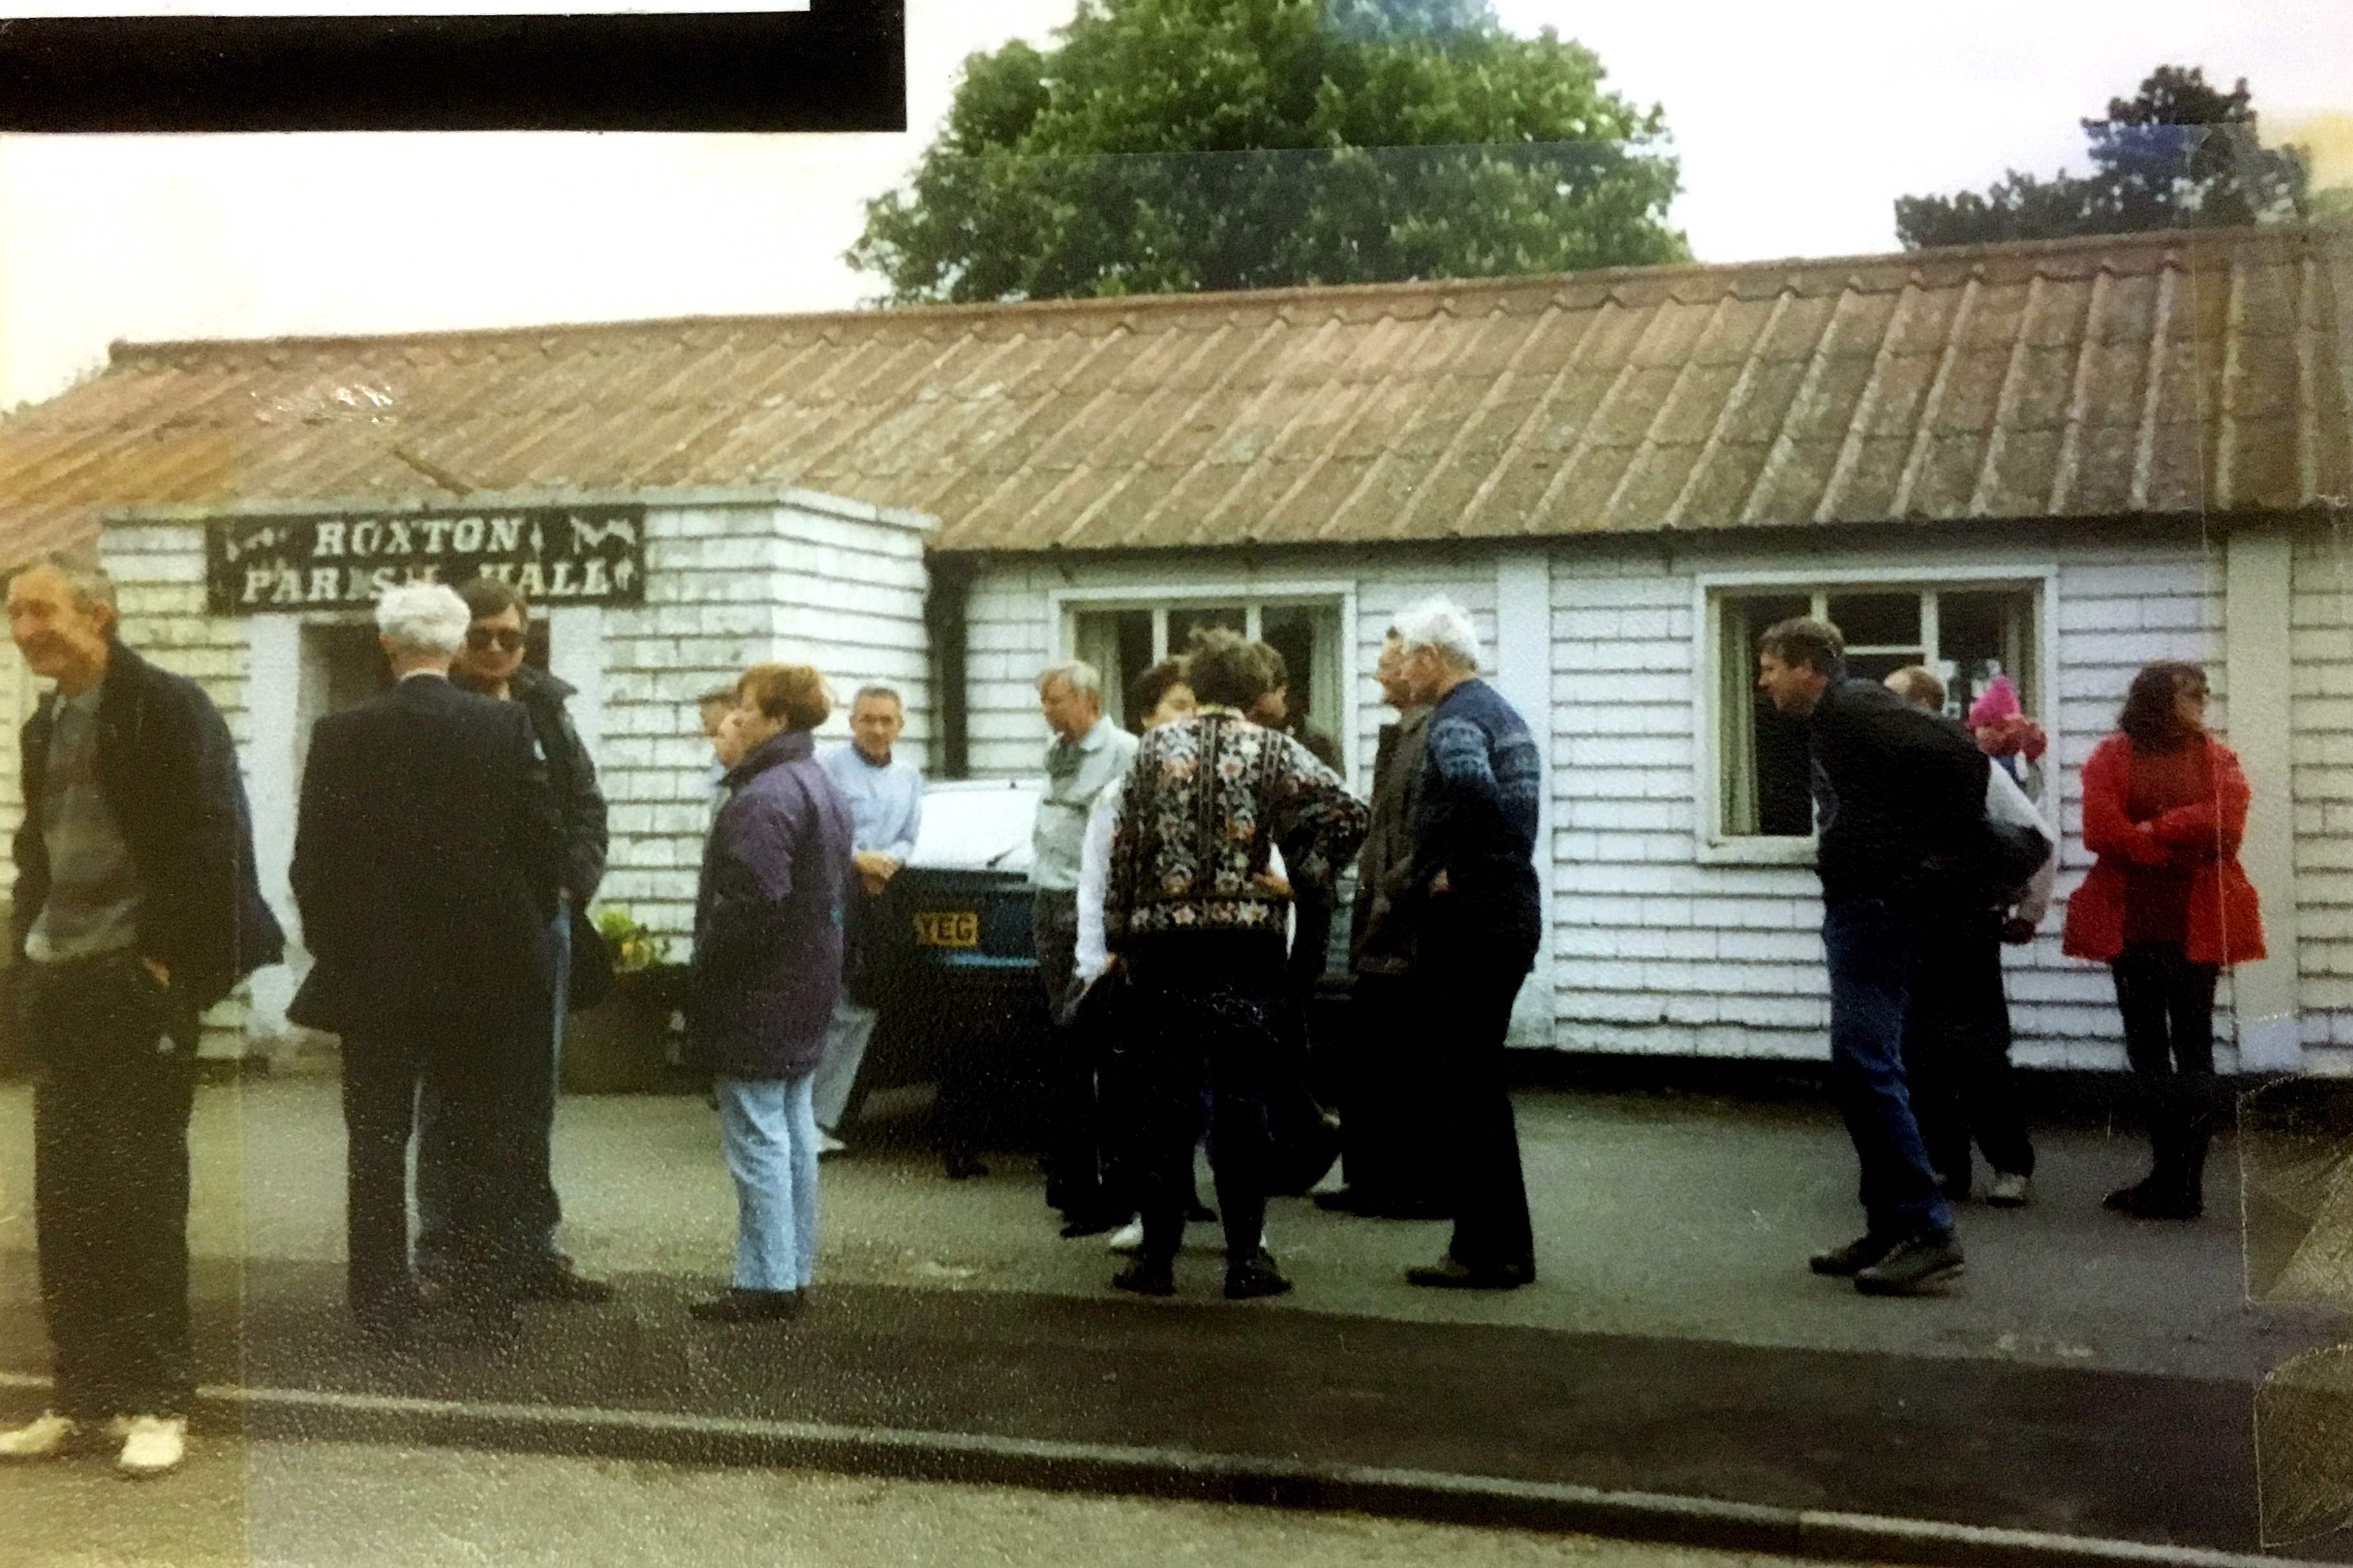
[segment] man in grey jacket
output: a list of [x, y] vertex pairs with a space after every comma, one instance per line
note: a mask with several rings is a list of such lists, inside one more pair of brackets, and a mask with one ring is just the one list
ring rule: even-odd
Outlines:
[[[1091, 664], [1075, 661], [1049, 668], [1036, 678], [1041, 713], [1053, 737], [1044, 755], [1046, 784], [1033, 831], [1034, 940], [1050, 1016], [1060, 1017], [1073, 979], [1078, 925], [1076, 899], [1085, 825], [1096, 797], [1126, 773], [1137, 751], [1138, 739], [1107, 720], [1102, 710], [1101, 675]], [[1071, 1030], [1054, 1026], [1050, 1087], [1051, 1127], [1047, 1202], [1065, 1215], [1067, 1236], [1089, 1234], [1122, 1224], [1127, 1215], [1113, 1212], [1102, 1191], [1095, 1064], [1083, 1041]]]

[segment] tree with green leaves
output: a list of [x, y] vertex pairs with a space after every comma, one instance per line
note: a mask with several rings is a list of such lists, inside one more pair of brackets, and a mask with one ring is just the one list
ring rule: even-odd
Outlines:
[[1659, 109], [1640, 110], [1602, 87], [1603, 68], [1591, 51], [1548, 30], [1531, 39], [1505, 32], [1486, 0], [1082, 0], [1077, 16], [1043, 51], [1020, 41], [968, 59], [945, 125], [906, 186], [869, 204], [865, 230], [847, 258], [886, 280], [892, 301], [982, 301], [1542, 272], [1685, 259], [1688, 247], [1665, 216], [1680, 180]]
[[2047, 180], [2013, 170], [1984, 193], [1899, 197], [1894, 204], [1898, 237], [1906, 248], [2188, 227], [2233, 226], [2299, 218], [2306, 214], [2309, 163], [2297, 147], [2266, 148], [2260, 143], [2251, 92], [2243, 78], [2226, 94], [2207, 84], [2200, 68], [2161, 66], [2143, 82], [2135, 98], [2111, 100], [2105, 120], [2083, 120], [2093, 172], [2080, 176], [2061, 172]]

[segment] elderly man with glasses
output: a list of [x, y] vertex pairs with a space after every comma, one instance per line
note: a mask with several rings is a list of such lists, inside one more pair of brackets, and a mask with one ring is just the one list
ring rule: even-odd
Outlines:
[[[552, 1175], [551, 1147], [573, 949], [575, 911], [585, 910], [602, 879], [607, 850], [607, 806], [591, 757], [565, 708], [575, 689], [551, 673], [527, 663], [530, 607], [514, 587], [495, 578], [476, 578], [458, 589], [472, 618], [449, 671], [454, 685], [482, 696], [518, 703], [526, 714], [553, 791], [563, 836], [563, 886], [547, 933], [547, 963], [553, 997], [545, 1050], [545, 1072], [533, 1071], [511, 1113], [531, 1167], [522, 1198], [533, 1244], [525, 1292], [533, 1299], [578, 1303], [598, 1303], [612, 1296], [608, 1283], [582, 1276], [554, 1241], [563, 1213]], [[428, 1080], [420, 1106], [417, 1268], [430, 1300], [445, 1289], [450, 1258], [448, 1220], [452, 1161], [434, 1086]]]

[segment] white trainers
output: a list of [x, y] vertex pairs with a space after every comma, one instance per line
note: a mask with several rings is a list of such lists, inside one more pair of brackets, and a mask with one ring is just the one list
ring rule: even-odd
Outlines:
[[830, 1132], [819, 1129], [818, 1153], [821, 1159], [847, 1152], [849, 1145]]
[[1132, 1220], [1112, 1234], [1108, 1242], [1108, 1250], [1113, 1253], [1134, 1254], [1141, 1250], [1144, 1238], [1144, 1228], [1140, 1220]]
[[144, 1478], [161, 1475], [177, 1468], [185, 1458], [186, 1423], [183, 1418], [137, 1415], [128, 1420], [124, 1441], [117, 1461], [118, 1469], [127, 1477]]
[[1989, 1205], [2003, 1207], [2024, 1207], [2030, 1201], [2031, 1179], [2023, 1173], [1995, 1172], [1987, 1189], [1986, 1201]]
[[32, 1460], [47, 1458], [58, 1455], [80, 1430], [74, 1419], [48, 1411], [28, 1424], [0, 1432], [0, 1459]]

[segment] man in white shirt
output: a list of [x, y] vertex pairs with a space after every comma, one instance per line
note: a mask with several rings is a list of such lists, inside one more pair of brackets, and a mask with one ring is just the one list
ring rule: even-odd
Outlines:
[[888, 686], [870, 685], [857, 691], [850, 715], [852, 744], [828, 752], [819, 760], [851, 807], [855, 866], [860, 882], [859, 901], [849, 916], [849, 952], [843, 990], [836, 1004], [822, 1061], [815, 1075], [812, 1097], [822, 1156], [846, 1148], [837, 1132], [879, 1015], [874, 1005], [881, 976], [866, 972], [877, 954], [871, 938], [879, 921], [887, 917], [886, 889], [912, 855], [921, 828], [923, 778], [913, 763], [893, 758], [893, 744], [905, 725], [901, 694]]
[[[1053, 737], [1043, 758], [1047, 781], [1033, 832], [1034, 940], [1050, 1016], [1060, 1016], [1072, 983], [1078, 926], [1077, 894], [1088, 814], [1106, 786], [1124, 777], [1136, 752], [1137, 740], [1102, 714], [1101, 674], [1089, 663], [1074, 661], [1047, 668], [1036, 679], [1041, 713]], [[1094, 1062], [1071, 1031], [1056, 1026], [1051, 1055], [1049, 1205], [1062, 1211], [1075, 1235], [1101, 1228], [1102, 1190]]]

